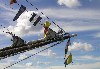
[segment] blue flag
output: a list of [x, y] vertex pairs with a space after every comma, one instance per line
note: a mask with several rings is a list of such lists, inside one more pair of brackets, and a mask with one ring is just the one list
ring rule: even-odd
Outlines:
[[33, 20], [36, 15], [33, 11], [33, 14], [29, 21], [31, 22]]
[[33, 25], [36, 26], [38, 22], [43, 18], [39, 16], [36, 21], [35, 21]]
[[26, 10], [26, 7], [22, 5], [21, 6], [18, 12], [14, 18], [13, 21], [17, 20], [22, 13]]

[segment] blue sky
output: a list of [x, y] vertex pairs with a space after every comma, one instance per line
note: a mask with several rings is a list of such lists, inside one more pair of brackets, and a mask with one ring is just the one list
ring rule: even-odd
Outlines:
[[[69, 48], [69, 50], [68, 55], [71, 51], [73, 55], [73, 61], [74, 63], [69, 65], [65, 68], [63, 62], [64, 64], [64, 50], [67, 40], [66, 40], [62, 43], [58, 45], [57, 46], [45, 51], [18, 64], [8, 69], [66, 69], [85, 69], [100, 69], [100, 0], [27, 0], [32, 3], [35, 7], [33, 7], [28, 3], [24, 0], [17, 0], [19, 4], [26, 6], [29, 12], [25, 12], [20, 16], [18, 20], [14, 22], [13, 19], [17, 12], [20, 6], [16, 5], [18, 4], [9, 5], [9, 1], [5, 0], [1, 0], [0, 3], [0, 26], [1, 24], [4, 26], [14, 33], [22, 38], [27, 41], [35, 40], [39, 39], [43, 37], [43, 27], [38, 24], [35, 28], [29, 21], [29, 17], [31, 17], [31, 14], [33, 11], [37, 13], [38, 15], [43, 16], [42, 23], [44, 23], [46, 19], [45, 16], [41, 15], [40, 12], [43, 12], [46, 16], [50, 17], [50, 22], [53, 20], [55, 22], [67, 32], [72, 33], [70, 34], [77, 33], [78, 35], [78, 36], [71, 39], [72, 44]], [[51, 45], [53, 44], [51, 44], [39, 49], [32, 50], [28, 52], [11, 57], [1, 60], [0, 61], [0, 68], [3, 69], [4, 67], [9, 65], [37, 52], [38, 51], [45, 48], [46, 47]], [[10, 41], [11, 37], [9, 35], [2, 32], [3, 30], [5, 31], [7, 30], [1, 27], [0, 28], [0, 48], [3, 48], [11, 45], [13, 43]], [[49, 27], [56, 31], [58, 31], [59, 30], [57, 26], [56, 26], [52, 23], [53, 24]], [[34, 8], [36, 7], [40, 9], [38, 11]], [[12, 10], [10, 7], [10, 6], [13, 8]], [[6, 3], [6, 5], [3, 4]]]

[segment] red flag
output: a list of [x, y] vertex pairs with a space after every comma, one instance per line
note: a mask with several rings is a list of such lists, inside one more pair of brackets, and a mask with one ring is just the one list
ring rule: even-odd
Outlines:
[[14, 3], [18, 3], [17, 2], [16, 0], [10, 0], [10, 5]]

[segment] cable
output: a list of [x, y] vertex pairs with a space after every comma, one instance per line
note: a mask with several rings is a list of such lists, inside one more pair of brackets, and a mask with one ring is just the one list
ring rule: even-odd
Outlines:
[[14, 65], [19, 63], [20, 62], [25, 60], [37, 54], [50, 48], [56, 46], [56, 45], [61, 43], [62, 42], [58, 42], [55, 44], [51, 45], [51, 46], [44, 49], [34, 54], [23, 59], [19, 61], [8, 66], [3, 69], [5, 69], [9, 68]]

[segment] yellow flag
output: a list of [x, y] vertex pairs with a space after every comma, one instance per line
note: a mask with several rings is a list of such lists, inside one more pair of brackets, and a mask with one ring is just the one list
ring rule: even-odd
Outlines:
[[72, 61], [72, 55], [71, 52], [67, 59], [67, 64], [70, 64]]
[[46, 34], [44, 32], [44, 38], [46, 38]]
[[44, 25], [46, 27], [48, 27], [52, 24], [48, 21], [46, 21]]

